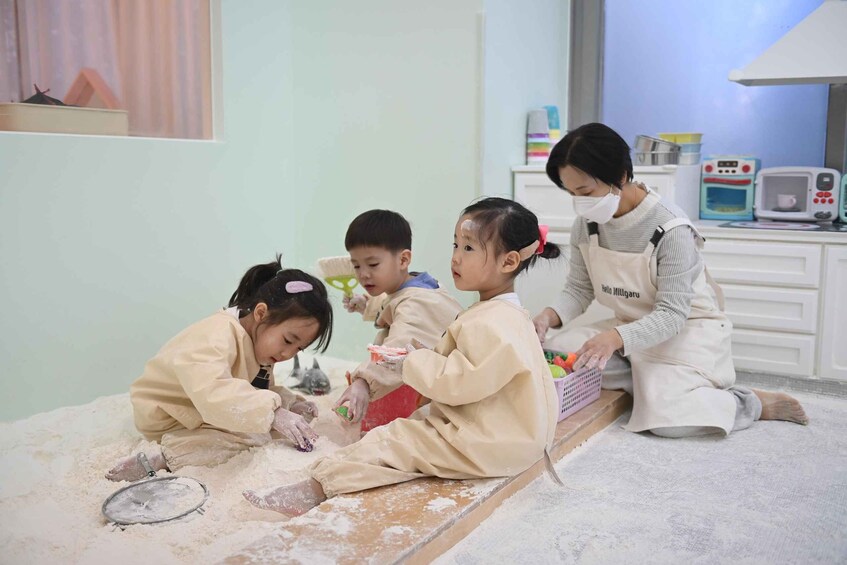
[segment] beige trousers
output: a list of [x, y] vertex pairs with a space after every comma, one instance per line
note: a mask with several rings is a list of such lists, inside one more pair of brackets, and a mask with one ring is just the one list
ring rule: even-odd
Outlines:
[[169, 469], [173, 471], [186, 466], [214, 466], [224, 463], [236, 455], [251, 448], [264, 445], [272, 441], [271, 433], [256, 434], [233, 433], [204, 424], [199, 428], [190, 431], [186, 429], [165, 433], [160, 440], [161, 449]]
[[327, 497], [398, 483], [429, 476], [451, 479], [465, 479], [485, 477], [485, 473], [446, 441], [430, 424], [422, 420], [398, 419], [369, 431], [359, 442], [338, 450], [331, 455], [316, 461], [308, 468], [309, 475], [321, 484]]

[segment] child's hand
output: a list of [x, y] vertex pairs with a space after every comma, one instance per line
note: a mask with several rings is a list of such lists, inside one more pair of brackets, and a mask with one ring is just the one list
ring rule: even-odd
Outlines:
[[368, 383], [364, 379], [358, 378], [349, 386], [339, 398], [335, 405], [335, 409], [346, 402], [348, 406], [348, 418], [351, 423], [358, 423], [366, 415], [370, 400], [370, 389]]
[[345, 309], [351, 313], [363, 313], [368, 303], [369, 297], [365, 295], [355, 295], [351, 297], [345, 295], [342, 302]]
[[284, 408], [279, 408], [275, 412], [272, 428], [294, 442], [297, 447], [302, 451], [311, 451], [313, 442], [319, 437], [302, 416]]
[[427, 349], [429, 348], [416, 339], [413, 339], [410, 343], [405, 346], [406, 352], [407, 353], [398, 355], [383, 354], [381, 360], [376, 362], [376, 364], [395, 372], [402, 373], [402, 366], [408, 354], [419, 349]]
[[293, 413], [301, 415], [308, 422], [310, 422], [319, 415], [317, 406], [314, 402], [308, 401], [299, 401], [292, 404], [288, 409]]

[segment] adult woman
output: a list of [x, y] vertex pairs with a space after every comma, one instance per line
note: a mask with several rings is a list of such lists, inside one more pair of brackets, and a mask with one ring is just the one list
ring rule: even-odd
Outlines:
[[597, 122], [573, 130], [552, 149], [546, 172], [553, 182], [573, 196], [577, 217], [571, 233], [571, 254], [568, 281], [556, 304], [544, 310], [533, 320], [542, 343], [549, 328], [558, 327], [582, 313], [594, 298], [614, 311], [616, 318], [565, 331], [546, 344], [549, 349], [577, 352], [576, 368], [593, 365], [605, 369], [604, 387], [629, 391], [634, 397], [633, 412], [626, 429], [637, 432], [647, 430], [665, 437], [680, 437], [744, 429], [757, 419], [780, 419], [805, 424], [809, 421], [799, 403], [788, 395], [736, 387], [730, 346], [732, 325], [724, 313], [720, 288], [710, 279], [699, 252], [704, 240], [686, 217], [642, 184], [634, 183], [629, 146], [615, 131]]

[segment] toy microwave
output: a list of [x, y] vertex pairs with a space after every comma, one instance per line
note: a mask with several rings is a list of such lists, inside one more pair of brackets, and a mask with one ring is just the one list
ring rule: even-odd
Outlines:
[[787, 221], [827, 222], [835, 220], [839, 214], [839, 192], [841, 184], [841, 174], [835, 169], [812, 167], [777, 167], [760, 169], [756, 177], [754, 215], [759, 219]]

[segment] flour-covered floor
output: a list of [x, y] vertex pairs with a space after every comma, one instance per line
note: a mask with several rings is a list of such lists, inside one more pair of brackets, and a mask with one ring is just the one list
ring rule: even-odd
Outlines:
[[778, 564], [847, 563], [847, 399], [796, 393], [811, 419], [809, 427], [779, 422], [758, 422], [751, 428], [723, 439], [704, 438], [680, 440], [664, 439], [647, 434], [631, 434], [619, 428], [629, 414], [560, 461], [555, 467], [568, 488], [558, 487], [544, 476], [505, 502], [471, 534], [438, 560], [437, 564], [512, 563], [559, 563]]
[[[556, 465], [568, 488], [556, 487], [545, 475], [508, 500], [463, 541], [439, 559], [441, 563], [830, 563], [847, 562], [847, 495], [847, 399], [798, 394], [812, 420], [810, 427], [766, 421], [726, 439], [663, 440], [654, 436], [625, 433], [614, 423]], [[301, 479], [304, 466], [355, 438], [328, 408], [344, 387], [344, 371], [355, 364], [336, 361], [326, 367], [335, 388], [329, 396], [317, 398], [324, 411], [315, 425], [322, 437], [313, 453], [299, 453], [283, 441], [244, 453], [215, 468], [188, 467], [178, 473], [202, 480], [211, 491], [204, 515], [157, 526], [133, 526], [122, 531], [105, 522], [100, 511], [103, 500], [121, 485], [104, 480], [103, 474], [116, 459], [146, 445], [133, 428], [128, 394], [104, 397], [84, 406], [66, 407], [0, 426], [0, 564], [166, 564], [216, 563], [262, 537], [285, 528], [286, 517], [253, 508], [242, 499], [242, 489], [269, 487]], [[280, 562], [323, 563], [321, 559], [278, 556]], [[330, 519], [320, 527], [340, 527]]]

